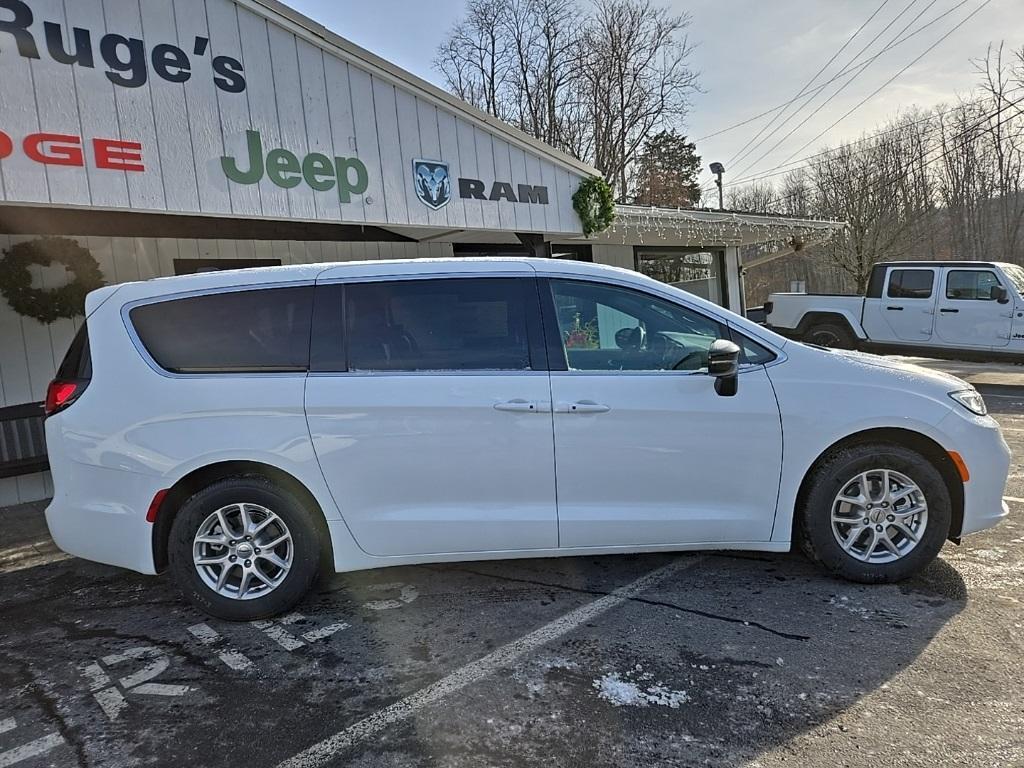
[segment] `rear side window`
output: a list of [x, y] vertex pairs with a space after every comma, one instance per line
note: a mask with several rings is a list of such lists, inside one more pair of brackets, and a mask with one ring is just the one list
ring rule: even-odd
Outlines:
[[[317, 339], [318, 348], [333, 342], [335, 348], [347, 341], [347, 369], [353, 371], [426, 371], [531, 370], [530, 325], [539, 324], [535, 283], [513, 278], [449, 278], [348, 284], [344, 289], [344, 310], [342, 339]], [[324, 330], [329, 336], [332, 332], [329, 323]]]
[[221, 293], [173, 300], [136, 307], [130, 314], [131, 321], [142, 343], [158, 365], [169, 371], [181, 373], [263, 373], [305, 371], [308, 366], [313, 287], [293, 287]]
[[913, 299], [929, 299], [932, 295], [932, 288], [934, 281], [934, 270], [926, 269], [912, 269], [900, 270], [891, 270], [889, 281], [888, 297], [892, 298]]

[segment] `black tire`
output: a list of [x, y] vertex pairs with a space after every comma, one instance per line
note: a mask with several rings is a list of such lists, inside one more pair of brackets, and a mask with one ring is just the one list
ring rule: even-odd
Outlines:
[[[275, 616], [293, 607], [306, 595], [317, 575], [324, 549], [320, 534], [311, 517], [312, 512], [306, 509], [295, 495], [259, 475], [223, 479], [194, 494], [183, 504], [172, 524], [168, 549], [170, 570], [183, 595], [199, 609], [213, 616], [233, 621], [248, 621]], [[291, 567], [281, 582], [266, 595], [244, 600], [222, 595], [204, 582], [193, 562], [193, 542], [203, 522], [218, 509], [237, 503], [255, 504], [272, 511], [283, 521], [291, 535], [293, 550]]]
[[856, 339], [849, 327], [840, 322], [825, 322], [812, 325], [804, 334], [804, 341], [824, 347], [848, 350], [856, 349]]
[[[797, 535], [802, 548], [808, 557], [836, 575], [859, 583], [891, 583], [901, 581], [919, 572], [935, 559], [949, 534], [952, 512], [949, 490], [940, 472], [929, 460], [915, 451], [901, 445], [886, 443], [865, 443], [837, 450], [820, 461], [809, 477], [809, 488], [797, 517]], [[832, 528], [832, 506], [840, 492], [858, 475], [877, 469], [887, 469], [901, 473], [919, 487], [927, 503], [927, 523], [917, 545], [899, 559], [888, 563], [876, 563], [860, 560], [845, 551], [837, 540]]]

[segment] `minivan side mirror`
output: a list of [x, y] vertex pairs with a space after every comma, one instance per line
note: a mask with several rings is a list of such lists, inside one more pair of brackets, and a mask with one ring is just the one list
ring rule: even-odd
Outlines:
[[729, 340], [719, 339], [711, 345], [708, 355], [708, 374], [716, 379], [715, 386], [716, 391], [719, 395], [730, 397], [735, 395], [738, 390], [738, 378], [740, 350], [739, 346]]
[[1009, 299], [1008, 291], [1004, 286], [995, 285], [990, 287], [990, 299], [1002, 304], [1008, 303]]

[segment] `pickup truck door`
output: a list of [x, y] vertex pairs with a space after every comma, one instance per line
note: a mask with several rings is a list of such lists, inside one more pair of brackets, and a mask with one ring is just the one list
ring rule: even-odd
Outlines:
[[932, 337], [935, 318], [935, 306], [936, 280], [939, 270], [932, 268], [921, 268], [893, 267], [888, 270], [880, 297], [867, 297], [864, 304], [863, 325], [869, 340], [879, 342], [929, 342]]
[[936, 334], [941, 344], [982, 348], [1003, 347], [1009, 344], [1013, 312], [1012, 302], [1002, 303], [992, 298], [992, 289], [1001, 286], [1007, 289], [1010, 296], [1014, 295], [1012, 286], [1007, 285], [992, 268], [955, 267], [943, 269], [941, 290], [939, 292]]

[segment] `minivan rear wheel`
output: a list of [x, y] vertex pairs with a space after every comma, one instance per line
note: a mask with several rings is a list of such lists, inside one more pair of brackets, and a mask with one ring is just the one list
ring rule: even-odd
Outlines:
[[229, 620], [242, 621], [269, 617], [290, 609], [307, 593], [317, 574], [322, 548], [318, 532], [305, 508], [292, 493], [261, 477], [249, 476], [223, 479], [196, 493], [184, 503], [172, 525], [168, 551], [171, 571], [184, 596], [206, 613]]
[[862, 583], [888, 583], [900, 581], [914, 575], [934, 560], [949, 535], [952, 505], [948, 488], [940, 472], [927, 458], [904, 446], [882, 443], [863, 443], [835, 451], [816, 466], [809, 479], [810, 485], [797, 521], [801, 546], [808, 556], [839, 576]]

